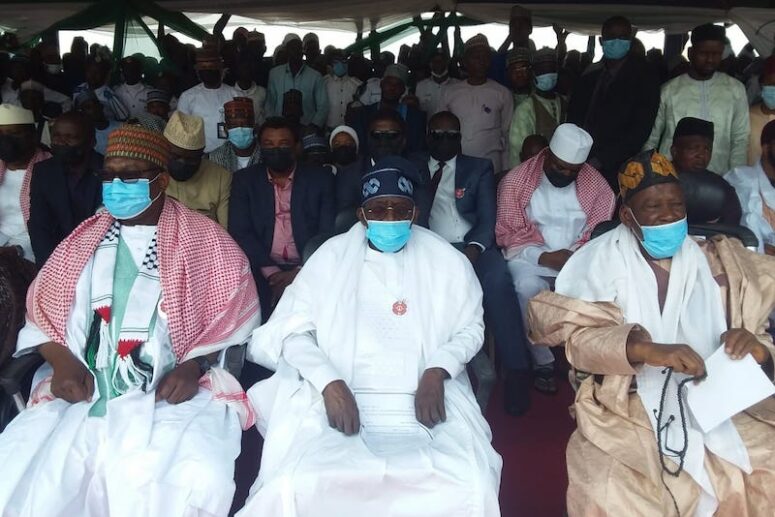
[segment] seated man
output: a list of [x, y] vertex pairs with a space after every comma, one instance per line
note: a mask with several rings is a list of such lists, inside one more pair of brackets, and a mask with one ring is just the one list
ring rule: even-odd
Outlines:
[[759, 240], [759, 252], [775, 256], [775, 120], [765, 125], [761, 135], [762, 156], [756, 166], [743, 166], [735, 168], [724, 176], [725, 181], [732, 185], [736, 192], [742, 207], [742, 213], [741, 224], [754, 232]]
[[[557, 128], [548, 148], [508, 173], [499, 185], [495, 233], [498, 246], [504, 251], [521, 307], [525, 328], [529, 330], [526, 317], [528, 300], [543, 290], [550, 288], [557, 275], [574, 251], [586, 242], [597, 224], [612, 219], [616, 199], [600, 173], [585, 162], [593, 145], [592, 136], [573, 124], [563, 124]], [[554, 357], [547, 347], [531, 346], [534, 362], [536, 389], [548, 393], [557, 392], [554, 376]]]
[[21, 256], [30, 261], [35, 261], [27, 224], [30, 214], [30, 187], [33, 169], [36, 164], [51, 157], [50, 153], [44, 150], [37, 144], [34, 117], [31, 111], [9, 104], [0, 104], [0, 253], [10, 252]]
[[253, 165], [234, 174], [229, 219], [229, 232], [247, 255], [259, 290], [265, 318], [271, 314], [271, 310], [299, 272], [305, 247], [314, 236], [332, 234], [334, 229], [335, 210], [333, 177], [328, 169], [298, 163], [299, 144], [298, 135], [287, 120], [271, 116], [261, 127], [258, 136], [262, 150], [262, 163]]
[[[347, 212], [353, 213], [359, 208], [361, 193], [361, 178], [379, 160], [388, 156], [403, 156], [406, 148], [406, 124], [398, 112], [391, 109], [385, 109], [378, 112], [372, 117], [368, 127], [367, 147], [362, 158], [357, 160], [350, 165], [337, 172], [336, 179], [336, 193], [337, 213]], [[420, 210], [418, 224], [427, 228], [430, 211], [429, 201], [433, 197], [425, 195], [430, 179], [424, 166], [416, 186], [419, 195], [417, 201]]]
[[544, 149], [549, 146], [549, 142], [547, 138], [541, 135], [535, 134], [526, 137], [522, 144], [520, 154], [520, 164], [532, 158]]
[[94, 126], [83, 113], [72, 111], [58, 117], [52, 127], [52, 151], [55, 156], [34, 166], [30, 188], [30, 215], [27, 225], [37, 264], [42, 266], [60, 242], [82, 222], [93, 215], [102, 204], [100, 172], [103, 166], [103, 156], [94, 150]]
[[220, 227], [165, 196], [168, 145], [161, 135], [136, 126], [125, 126], [111, 135], [105, 160], [103, 197], [107, 210], [87, 220], [59, 245], [29, 289], [27, 323], [18, 336], [17, 355], [38, 351], [48, 363], [38, 372], [30, 407], [14, 419], [0, 437], [0, 462], [3, 466], [0, 507], [8, 515], [226, 515], [232, 502], [234, 461], [240, 450], [241, 428], [252, 425], [253, 413], [235, 378], [215, 366], [220, 351], [244, 342], [259, 321], [257, 297], [244, 254]]
[[506, 371], [504, 405], [507, 412], [516, 416], [523, 414], [529, 408], [530, 366], [526, 338], [521, 319], [513, 317], [520, 311], [512, 280], [503, 256], [495, 245], [494, 231], [496, 214], [495, 180], [491, 161], [461, 154], [460, 120], [450, 112], [440, 112], [430, 118], [427, 143], [431, 153], [418, 155], [432, 175], [430, 192], [432, 209], [430, 213], [429, 228], [464, 253], [473, 265], [483, 291], [484, 316], [493, 334], [501, 363]]
[[741, 213], [740, 203], [733, 187], [719, 175], [707, 169], [713, 151], [714, 123], [691, 117], [684, 117], [676, 126], [671, 149], [672, 161], [681, 182], [687, 208], [687, 218], [689, 224], [718, 223], [734, 225], [740, 225]]
[[216, 149], [207, 156], [209, 160], [232, 173], [258, 163], [260, 159], [260, 148], [255, 133], [255, 118], [253, 101], [246, 97], [238, 97], [224, 105], [225, 128], [227, 132], [228, 141]]
[[262, 419], [258, 426], [265, 438], [259, 477], [240, 515], [301, 515], [311, 517], [370, 515], [418, 515], [431, 508], [434, 515], [499, 516], [498, 493], [502, 460], [490, 445], [490, 430], [475, 401], [466, 372], [466, 363], [472, 359], [483, 343], [482, 293], [470, 262], [435, 234], [412, 224], [418, 214], [412, 197], [417, 168], [403, 159], [391, 157], [378, 162], [362, 180], [363, 205], [358, 212], [360, 222], [346, 234], [332, 238], [315, 253], [287, 291], [269, 322], [256, 331], [249, 346], [248, 359], [277, 371], [273, 377], [252, 387], [249, 395]]
[[227, 227], [232, 176], [227, 170], [204, 157], [205, 141], [203, 118], [178, 111], [171, 116], [163, 135], [170, 145], [170, 158], [168, 169], [171, 179], [166, 193], [189, 208], [205, 215], [223, 227]]
[[[568, 515], [620, 515], [634, 512], [640, 515], [770, 515], [775, 505], [775, 457], [771, 452], [775, 436], [775, 400], [770, 398], [705, 432], [682, 409], [679, 384], [706, 373], [705, 360], [723, 344], [727, 355], [734, 361], [749, 355], [772, 377], [772, 341], [766, 332], [767, 318], [775, 302], [775, 262], [744, 249], [738, 241], [722, 237], [698, 243], [687, 236], [686, 212], [679, 180], [668, 158], [648, 150], [627, 161], [618, 177], [623, 204], [619, 212], [622, 225], [590, 242], [570, 258], [556, 280], [556, 293], [544, 292], [530, 302], [530, 316], [535, 339], [546, 344], [564, 345], [571, 366], [588, 374], [579, 386], [574, 407], [577, 429], [571, 437], [567, 451], [569, 486], [567, 500]], [[714, 380], [712, 371], [702, 383]]]

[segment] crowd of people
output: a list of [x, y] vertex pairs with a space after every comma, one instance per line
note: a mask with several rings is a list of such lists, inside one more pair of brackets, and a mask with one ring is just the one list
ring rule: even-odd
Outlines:
[[[256, 425], [264, 438], [261, 468], [241, 515], [420, 515], [497, 516], [502, 459], [494, 449], [465, 368], [490, 334], [494, 341], [506, 412], [518, 418], [530, 410], [532, 390], [554, 395], [561, 380], [557, 352], [564, 349], [576, 395], [573, 413], [577, 426], [568, 447], [568, 515], [615, 515], [637, 509], [643, 515], [770, 515], [775, 505], [775, 458], [768, 452], [775, 437], [775, 400], [740, 409], [710, 431], [685, 413], [683, 385], [709, 375], [705, 362], [718, 348], [772, 381], [774, 349], [768, 330], [775, 292], [775, 56], [755, 57], [750, 45], [735, 56], [721, 24], [693, 28], [686, 59], [644, 49], [630, 20], [614, 15], [601, 26], [602, 60], [565, 48], [568, 32], [556, 26], [557, 48], [535, 48], [531, 12], [517, 5], [511, 11], [508, 37], [497, 50], [483, 33], [468, 39], [457, 56], [424, 31], [417, 45], [366, 57], [320, 44], [316, 34], [289, 34], [269, 58], [263, 33], [238, 28], [230, 41], [216, 33], [196, 48], [168, 36], [160, 38], [161, 61], [137, 53], [114, 63], [109, 50], [77, 38], [64, 56], [51, 40], [25, 50], [8, 34], [0, 42], [0, 254], [32, 261], [40, 271], [28, 293], [26, 323], [19, 334], [16, 356], [37, 352], [47, 361], [34, 378], [29, 406], [0, 435], [0, 507], [9, 515], [227, 515], [231, 504], [242, 430]], [[247, 360], [275, 373], [253, 385], [226, 370], [226, 350], [247, 343]], [[753, 235], [757, 250], [744, 249], [739, 236]], [[719, 235], [698, 240], [688, 236], [699, 228]]]

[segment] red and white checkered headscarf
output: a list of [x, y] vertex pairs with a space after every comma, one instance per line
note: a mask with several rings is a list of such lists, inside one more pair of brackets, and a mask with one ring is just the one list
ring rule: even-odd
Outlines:
[[[543, 245], [544, 241], [540, 232], [526, 214], [526, 210], [532, 196], [539, 186], [543, 173], [543, 164], [549, 149], [545, 149], [537, 155], [509, 172], [503, 179], [498, 187], [497, 216], [495, 230], [496, 242], [504, 251], [517, 250], [532, 245]], [[611, 219], [615, 206], [615, 197], [606, 181], [596, 169], [585, 163], [582, 167], [575, 182], [575, 186], [580, 206], [587, 216], [586, 225], [579, 240], [574, 245], [574, 249], [588, 241], [592, 232], [597, 224]]]
[[[174, 200], [167, 198], [158, 223], [158, 248], [163, 301], [160, 307], [167, 315], [173, 350], [179, 362], [186, 360], [194, 348], [207, 347], [214, 351], [236, 343], [227, 343], [228, 338], [253, 318], [259, 309], [255, 285], [248, 261], [241, 249], [222, 228], [205, 217], [186, 208]], [[84, 221], [58, 246], [40, 271], [28, 292], [27, 317], [54, 341], [65, 345], [67, 319], [74, 300], [76, 285], [83, 269], [115, 219], [107, 212], [102, 212]]]
[[[27, 223], [30, 213], [30, 188], [32, 172], [34, 165], [51, 157], [50, 153], [40, 148], [38, 148], [27, 166], [23, 180], [20, 196], [20, 204], [25, 224]], [[4, 161], [0, 160], [0, 184], [2, 183], [7, 169], [7, 165]]]

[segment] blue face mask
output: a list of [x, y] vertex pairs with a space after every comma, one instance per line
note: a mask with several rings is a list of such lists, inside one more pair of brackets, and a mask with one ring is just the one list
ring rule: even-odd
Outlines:
[[396, 221], [384, 221], [368, 220], [366, 234], [368, 239], [378, 250], [388, 253], [395, 253], [404, 247], [410, 238], [412, 222], [408, 220]]
[[648, 254], [653, 258], [659, 260], [673, 257], [680, 249], [688, 234], [688, 225], [686, 217], [673, 223], [655, 226], [642, 226], [638, 223], [633, 214], [633, 218], [638, 225], [641, 231], [643, 236], [641, 244]]
[[254, 142], [255, 138], [253, 128], [249, 127], [237, 127], [228, 129], [228, 139], [236, 148], [241, 150], [246, 149]]
[[153, 199], [150, 198], [150, 183], [157, 179], [158, 175], [152, 180], [144, 179], [140, 179], [131, 183], [122, 181], [118, 178], [114, 178], [112, 182], [103, 182], [102, 187], [102, 192], [103, 204], [113, 217], [119, 220], [125, 220], [132, 219], [140, 215], [148, 209], [154, 201], [161, 196], [161, 192]]
[[622, 58], [627, 55], [631, 47], [631, 40], [623, 39], [610, 39], [608, 40], [603, 40], [602, 43], [603, 53], [605, 58], [617, 60]]
[[338, 77], [342, 77], [346, 75], [348, 70], [347, 64], [338, 60], [337, 62], [334, 62], [332, 67], [334, 75]]
[[558, 73], [547, 73], [536, 76], [534, 80], [536, 88], [544, 92], [549, 92], [554, 90], [556, 86], [558, 79]]
[[775, 109], [775, 86], [769, 85], [764, 87], [763, 85], [761, 95], [764, 103], [768, 109]]

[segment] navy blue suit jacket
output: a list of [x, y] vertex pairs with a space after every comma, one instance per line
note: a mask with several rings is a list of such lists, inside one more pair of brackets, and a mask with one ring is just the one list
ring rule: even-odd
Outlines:
[[95, 213], [102, 203], [102, 190], [101, 179], [98, 175], [103, 165], [103, 155], [92, 151], [86, 170], [77, 187], [81, 192], [82, 203], [72, 199], [70, 194], [66, 169], [60, 159], [54, 157], [36, 164], [33, 168], [30, 187], [30, 217], [28, 223], [28, 230], [37, 265], [42, 266], [60, 242], [66, 237], [84, 220]]
[[[465, 245], [475, 241], [487, 249], [495, 246], [495, 238], [494, 233], [496, 218], [496, 191], [493, 167], [491, 160], [473, 157], [460, 154], [456, 159], [455, 182], [456, 204], [460, 216], [473, 225], [471, 229], [465, 237]], [[412, 161], [418, 164], [422, 164], [430, 178], [436, 171], [429, 171], [429, 163], [430, 155], [426, 153], [418, 153], [412, 157]], [[430, 197], [430, 190], [426, 190], [423, 194]], [[426, 205], [432, 206], [432, 199]]]
[[[275, 202], [274, 187], [268, 178], [266, 167], [262, 164], [256, 164], [245, 169], [235, 172], [233, 176], [230, 199], [228, 228], [229, 232], [248, 257], [255, 279], [261, 278], [261, 267], [278, 265], [270, 258], [275, 226]], [[297, 163], [291, 191], [291, 220], [293, 236], [299, 254], [303, 256], [306, 244], [318, 234], [333, 234], [335, 214], [334, 179], [329, 169]]]

